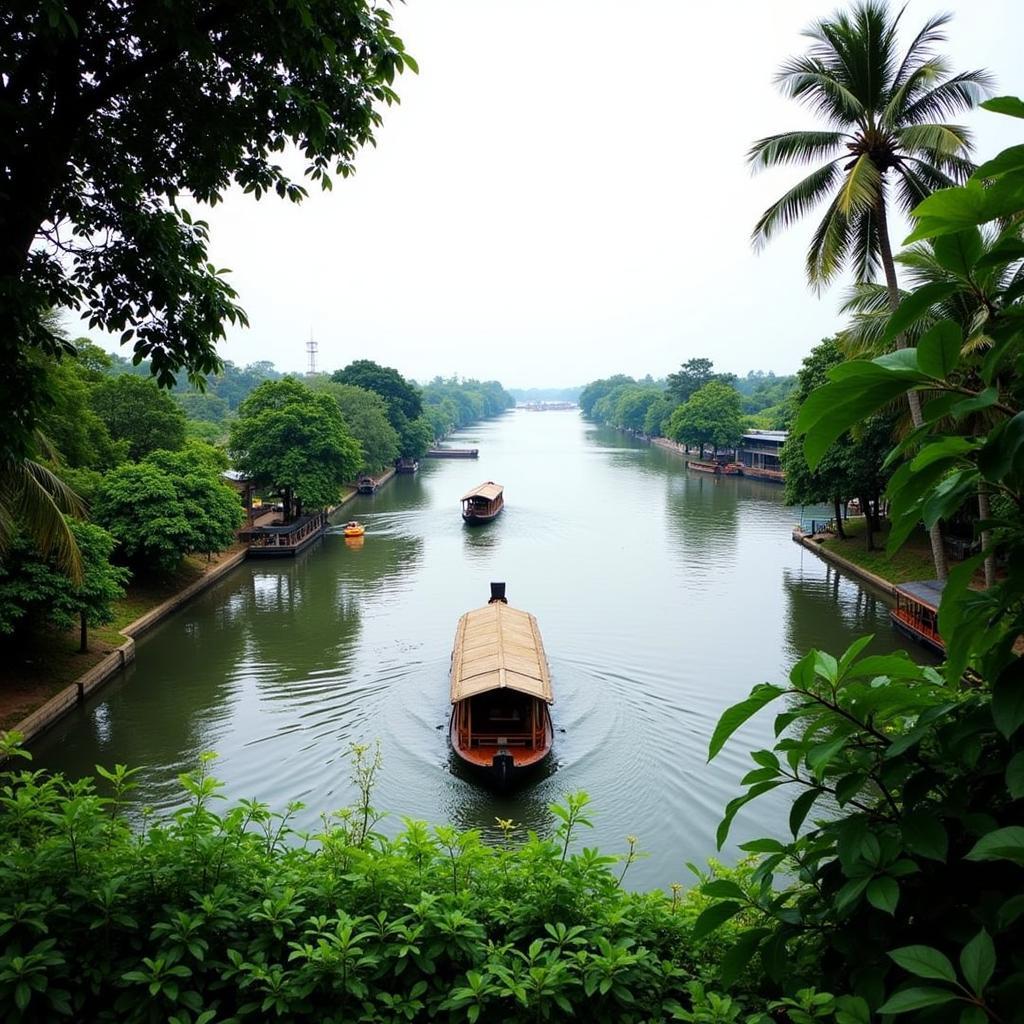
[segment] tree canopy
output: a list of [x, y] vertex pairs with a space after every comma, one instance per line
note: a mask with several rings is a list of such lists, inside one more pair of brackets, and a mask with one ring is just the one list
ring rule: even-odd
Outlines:
[[129, 374], [122, 374], [104, 379], [93, 387], [90, 398], [91, 408], [104, 424], [113, 440], [126, 442], [129, 456], [137, 461], [157, 449], [177, 450], [184, 444], [186, 433], [186, 418], [183, 410], [166, 391], [160, 390], [152, 380]]
[[307, 0], [240, 5], [220, 0], [171, 0], [157, 5], [101, 2], [84, 9], [62, 3], [5, 5], [0, 20], [5, 41], [4, 72], [0, 79], [0, 297], [0, 344], [6, 372], [0, 383], [0, 406], [7, 410], [11, 450], [22, 456], [28, 443], [40, 392], [25, 353], [33, 345], [53, 354], [69, 347], [40, 320], [41, 309], [67, 306], [87, 313], [91, 326], [121, 333], [138, 358], [148, 358], [160, 384], [170, 385], [178, 368], [201, 374], [218, 370], [215, 346], [227, 322], [246, 322], [224, 273], [208, 261], [208, 226], [190, 214], [183, 201], [216, 204], [233, 183], [257, 198], [270, 191], [298, 202], [306, 190], [290, 177], [279, 154], [291, 143], [300, 147], [306, 176], [328, 189], [332, 172], [348, 176], [359, 147], [372, 140], [383, 107], [397, 99], [392, 87], [396, 73], [415, 65], [393, 32], [389, 9], [361, 0]]
[[387, 404], [378, 394], [361, 387], [320, 379], [312, 383], [313, 389], [329, 394], [335, 400], [348, 431], [359, 444], [362, 451], [362, 463], [359, 471], [375, 472], [393, 463], [399, 454], [400, 440], [397, 432], [389, 421]]
[[69, 518], [67, 522], [80, 554], [82, 571], [80, 581], [73, 581], [53, 558], [42, 555], [29, 539], [20, 536], [0, 564], [0, 634], [19, 634], [33, 625], [44, 623], [59, 629], [68, 629], [78, 624], [81, 630], [81, 651], [87, 650], [87, 629], [91, 626], [103, 625], [113, 620], [112, 602], [122, 596], [129, 576], [128, 570], [112, 565], [109, 560], [116, 542], [111, 535], [95, 524]]
[[286, 516], [291, 516], [294, 502], [307, 509], [320, 509], [336, 503], [342, 484], [356, 475], [363, 460], [359, 444], [348, 432], [335, 398], [325, 392], [316, 392], [293, 377], [261, 383], [242, 404], [230, 432], [229, 448], [235, 468], [248, 475], [257, 486], [282, 491], [285, 497]]
[[669, 394], [678, 403], [686, 402], [690, 397], [706, 384], [712, 381], [717, 381], [728, 384], [736, 380], [735, 375], [731, 374], [714, 372], [713, 361], [707, 358], [699, 357], [690, 359], [683, 364], [678, 371], [668, 376], [666, 382]]
[[185, 555], [193, 553], [211, 553], [229, 546], [245, 516], [235, 491], [221, 480], [218, 453], [202, 442], [191, 442], [187, 449], [174, 452], [157, 450], [140, 462], [121, 465], [104, 476], [93, 510], [95, 519], [116, 538], [124, 557], [143, 570], [166, 572], [173, 570]]
[[668, 436], [680, 443], [699, 446], [702, 454], [705, 447], [710, 446], [716, 449], [736, 446], [741, 436], [743, 428], [740, 395], [730, 384], [717, 380], [712, 380], [705, 384], [673, 412], [668, 425]]

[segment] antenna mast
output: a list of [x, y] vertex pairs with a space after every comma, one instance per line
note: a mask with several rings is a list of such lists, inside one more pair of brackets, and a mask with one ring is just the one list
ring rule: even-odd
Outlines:
[[313, 339], [312, 330], [311, 330], [309, 339], [306, 343], [306, 350], [308, 359], [307, 376], [314, 376], [317, 372], [317, 361], [318, 343]]

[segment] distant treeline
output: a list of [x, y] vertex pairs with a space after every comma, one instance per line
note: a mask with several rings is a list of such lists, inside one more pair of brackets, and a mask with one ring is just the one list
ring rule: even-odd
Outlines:
[[583, 385], [565, 388], [546, 388], [508, 389], [510, 393], [518, 404], [523, 404], [535, 402], [577, 402], [583, 389]]
[[788, 429], [792, 415], [791, 395], [797, 382], [795, 376], [778, 376], [771, 372], [751, 371], [741, 379], [732, 374], [715, 372], [711, 359], [693, 358], [663, 380], [654, 380], [649, 376], [640, 380], [623, 375], [593, 381], [583, 388], [578, 401], [583, 412], [588, 418], [651, 437], [663, 436], [686, 444], [716, 448], [731, 448], [745, 429]]

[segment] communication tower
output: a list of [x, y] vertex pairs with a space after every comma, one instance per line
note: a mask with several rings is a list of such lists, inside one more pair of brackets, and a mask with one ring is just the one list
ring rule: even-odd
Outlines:
[[310, 338], [306, 343], [306, 350], [308, 359], [307, 372], [308, 377], [317, 374], [317, 360], [318, 344], [313, 338], [311, 333]]

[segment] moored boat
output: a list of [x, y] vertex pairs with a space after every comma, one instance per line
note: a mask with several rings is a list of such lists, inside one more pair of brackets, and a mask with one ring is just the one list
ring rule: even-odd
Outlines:
[[357, 489], [359, 494], [374, 494], [377, 488], [377, 482], [372, 476], [364, 474], [359, 477], [357, 483]]
[[686, 462], [687, 468], [696, 471], [714, 474], [720, 474], [721, 468], [717, 462], [709, 460], [695, 459], [690, 458]]
[[470, 525], [480, 524], [492, 521], [502, 510], [504, 506], [503, 495], [503, 486], [492, 481], [486, 481], [462, 496], [462, 515], [465, 522]]
[[500, 789], [516, 783], [542, 762], [552, 747], [553, 729], [548, 706], [554, 702], [549, 670], [535, 616], [506, 604], [504, 583], [491, 584], [492, 597], [486, 606], [465, 613], [459, 620], [452, 655], [450, 677], [451, 718], [448, 730], [452, 748], [460, 760]]
[[395, 464], [397, 474], [412, 474], [417, 472], [419, 468], [419, 463], [418, 459], [411, 457], [400, 457]]
[[905, 635], [920, 642], [939, 654], [945, 655], [945, 645], [938, 631], [938, 611], [945, 581], [933, 580], [924, 580], [902, 583], [894, 587], [896, 605], [890, 612], [891, 621], [896, 629]]

